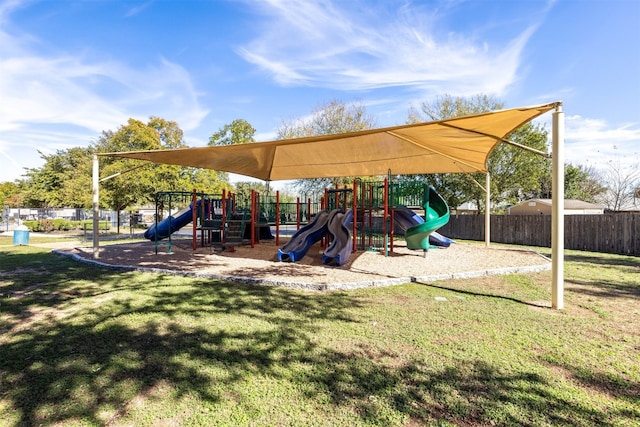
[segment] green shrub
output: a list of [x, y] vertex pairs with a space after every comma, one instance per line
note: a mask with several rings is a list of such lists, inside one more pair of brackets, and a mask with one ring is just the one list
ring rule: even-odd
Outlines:
[[[93, 220], [83, 220], [85, 221], [81, 221], [81, 224], [79, 228], [86, 230], [92, 230], [93, 226]], [[109, 221], [104, 220], [100, 220], [98, 226], [99, 226], [99, 230], [106, 231], [110, 230], [111, 222]]]
[[33, 220], [29, 220], [27, 221], [23, 221], [23, 225], [27, 227], [30, 230], [28, 231], [36, 232], [40, 231], [40, 225], [39, 221]]
[[50, 219], [40, 219], [39, 221], [40, 229], [39, 231], [43, 232], [47, 232], [47, 233], [55, 230], [54, 220]]
[[53, 219], [54, 228], [55, 230], [64, 231], [68, 231], [74, 228], [74, 224], [70, 221], [63, 218], [58, 218], [54, 220]]

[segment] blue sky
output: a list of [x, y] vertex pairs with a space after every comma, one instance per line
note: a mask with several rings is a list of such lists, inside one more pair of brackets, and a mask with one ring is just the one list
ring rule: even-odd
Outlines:
[[[205, 146], [210, 135], [238, 117], [249, 121], [257, 130], [257, 141], [272, 140], [282, 122], [304, 117], [321, 104], [333, 100], [363, 102], [380, 127], [404, 124], [410, 107], [443, 95], [468, 96], [480, 93], [496, 96], [508, 108], [562, 100], [566, 117], [566, 162], [604, 168], [609, 161], [640, 165], [640, 2], [633, 0], [482, 1], [268, 0], [188, 0], [112, 1], [0, 0], [0, 182], [20, 178], [25, 168], [42, 166], [38, 150], [49, 155], [57, 150], [89, 145], [105, 130], [115, 130], [131, 117], [144, 121], [153, 115], [178, 122], [190, 146]], [[550, 113], [541, 120], [551, 122]]]

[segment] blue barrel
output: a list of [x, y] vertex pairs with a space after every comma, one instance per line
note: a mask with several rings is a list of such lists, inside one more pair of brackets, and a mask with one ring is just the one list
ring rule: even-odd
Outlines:
[[14, 230], [13, 233], [13, 245], [28, 245], [29, 243], [29, 231], [28, 229], [26, 230]]

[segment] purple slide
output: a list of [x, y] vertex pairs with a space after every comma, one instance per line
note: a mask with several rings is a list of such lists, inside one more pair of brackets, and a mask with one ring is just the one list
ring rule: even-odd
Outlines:
[[328, 222], [328, 230], [333, 237], [332, 244], [327, 248], [323, 254], [322, 259], [324, 265], [339, 266], [345, 263], [349, 258], [352, 252], [353, 246], [352, 232], [353, 210], [349, 209], [346, 213], [334, 210]]
[[327, 230], [327, 225], [330, 214], [326, 209], [317, 214], [313, 221], [296, 232], [289, 241], [282, 248], [278, 249], [278, 257], [279, 261], [286, 261], [295, 262], [300, 260], [306, 254], [310, 247], [322, 238], [325, 234]]

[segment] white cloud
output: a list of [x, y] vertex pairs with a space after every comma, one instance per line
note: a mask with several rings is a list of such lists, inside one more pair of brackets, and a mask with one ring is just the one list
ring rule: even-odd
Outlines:
[[141, 4], [137, 4], [129, 9], [125, 15], [127, 17], [132, 17], [137, 15], [149, 7], [154, 3], [154, 0], [151, 0]]
[[278, 84], [323, 87], [344, 90], [367, 90], [386, 87], [410, 86], [421, 91], [447, 93], [463, 96], [478, 93], [501, 94], [516, 80], [522, 51], [537, 26], [531, 25], [504, 46], [493, 45], [483, 40], [477, 41], [459, 34], [449, 33], [444, 37], [437, 37], [438, 16], [407, 5], [394, 10], [373, 10], [376, 6], [351, 2], [334, 4], [329, 1], [317, 3], [272, 0], [261, 2], [262, 10], [269, 17], [258, 29], [259, 33], [251, 43], [236, 50], [242, 57], [270, 74]]
[[[0, 91], [3, 101], [0, 105], [0, 129], [16, 129], [26, 123], [65, 123], [86, 128], [98, 132], [125, 123], [129, 117], [144, 118], [154, 115], [179, 122], [186, 129], [196, 128], [208, 112], [198, 105], [198, 97], [190, 80], [188, 72], [178, 65], [162, 59], [156, 64], [140, 71], [131, 69], [122, 64], [93, 62], [71, 56], [47, 58], [41, 57], [25, 52], [22, 56], [0, 57], [0, 65], [3, 70], [0, 80]], [[166, 117], [166, 113], [181, 112], [181, 117]]]
[[0, 171], [0, 181], [11, 180], [22, 174], [22, 167], [37, 167], [41, 162], [36, 150], [52, 152], [69, 147], [87, 145], [104, 130], [115, 130], [131, 117], [145, 121], [152, 115], [175, 121], [186, 131], [197, 128], [209, 111], [199, 104], [199, 94], [194, 87], [189, 72], [180, 65], [161, 58], [145, 67], [137, 69], [124, 62], [97, 60], [90, 58], [90, 51], [80, 54], [47, 50], [46, 44], [30, 35], [9, 31], [11, 12], [28, 3], [12, 1], [0, 3], [0, 100], [0, 155], [7, 167]]
[[80, 146], [85, 146], [98, 137], [98, 135], [84, 129], [62, 125], [55, 128], [44, 126], [39, 127], [27, 126], [11, 131], [3, 131], [0, 140], [0, 157], [4, 159], [0, 173], [0, 182], [11, 181], [20, 177], [24, 172], [24, 168], [34, 168], [42, 166], [43, 162], [39, 152], [46, 155], [54, 153], [58, 150], [63, 150]]
[[640, 165], [640, 123], [628, 123], [617, 125], [612, 125], [603, 120], [587, 118], [578, 115], [566, 116], [565, 123], [565, 161], [577, 164], [592, 165], [597, 168], [601, 168], [611, 161], [619, 162], [626, 165]]

